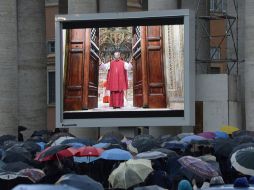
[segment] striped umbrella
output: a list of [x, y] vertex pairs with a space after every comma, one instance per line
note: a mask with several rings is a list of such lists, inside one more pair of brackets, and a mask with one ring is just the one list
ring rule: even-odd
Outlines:
[[254, 161], [253, 163], [254, 157], [254, 148], [252, 147], [247, 147], [249, 148], [244, 148], [237, 151], [233, 153], [230, 159], [232, 165], [236, 170], [245, 175], [248, 175], [253, 176], [254, 174]]
[[178, 161], [186, 170], [191, 172], [195, 175], [200, 177], [204, 179], [211, 179], [211, 178], [219, 175], [217, 171], [209, 164], [207, 162], [203, 161], [200, 159], [195, 157], [189, 156], [185, 156], [179, 159], [178, 160]]

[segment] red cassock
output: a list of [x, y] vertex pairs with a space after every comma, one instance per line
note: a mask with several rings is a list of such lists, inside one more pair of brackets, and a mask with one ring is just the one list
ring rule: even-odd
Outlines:
[[128, 83], [127, 72], [124, 67], [124, 61], [120, 60], [113, 60], [115, 61], [111, 61], [110, 66], [107, 77], [107, 85], [106, 89], [109, 90], [110, 90], [110, 106], [113, 107], [123, 107], [124, 105], [124, 90], [127, 90], [128, 88]]

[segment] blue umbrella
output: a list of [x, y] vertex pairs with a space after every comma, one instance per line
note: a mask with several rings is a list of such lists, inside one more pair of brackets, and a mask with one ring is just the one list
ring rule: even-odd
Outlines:
[[221, 186], [216, 186], [205, 189], [208, 190], [254, 190], [254, 186], [252, 186], [244, 188], [243, 187], [239, 188], [235, 187], [232, 185], [219, 185]]
[[226, 133], [221, 131], [216, 131], [214, 132], [216, 140], [217, 138], [228, 139], [229, 137], [230, 136]]
[[79, 163], [90, 163], [95, 161], [101, 158], [99, 157], [73, 157], [74, 161], [74, 162]]
[[187, 143], [191, 143], [191, 141], [195, 140], [196, 141], [201, 140], [205, 140], [207, 139], [201, 136], [195, 135], [189, 135], [191, 136], [187, 136], [181, 139], [180, 141], [183, 142]]
[[163, 142], [163, 147], [168, 149], [172, 149], [174, 150], [179, 149], [183, 151], [187, 148], [188, 144], [184, 142], [173, 140], [175, 141], [171, 141], [164, 143]]
[[76, 188], [65, 185], [19, 185], [14, 188], [12, 189], [15, 190], [79, 190]]
[[106, 149], [107, 148], [112, 144], [108, 143], [99, 143], [94, 145], [93, 146], [93, 147]]
[[130, 152], [120, 149], [115, 148], [113, 149], [107, 150], [105, 151], [101, 154], [100, 158], [107, 160], [128, 160], [132, 158], [132, 156]]
[[45, 149], [46, 143], [44, 142], [37, 142], [36, 144], [40, 146], [41, 151]]

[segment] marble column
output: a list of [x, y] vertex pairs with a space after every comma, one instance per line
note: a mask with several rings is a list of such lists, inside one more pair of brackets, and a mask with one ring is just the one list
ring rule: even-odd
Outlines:
[[18, 65], [18, 116], [19, 122], [18, 124], [29, 128], [24, 132], [25, 136], [31, 135], [34, 130], [46, 129], [47, 117], [47, 80], [46, 65], [45, 26], [45, 0], [20, 0], [17, 1], [18, 5]]
[[0, 15], [1, 13], [0, 20], [0, 95], [0, 125], [1, 135], [8, 134], [17, 135], [18, 116], [17, 115], [17, 99], [18, 101], [17, 92], [18, 71], [17, 60], [17, 7], [16, 0], [9, 0], [7, 1], [0, 1]]

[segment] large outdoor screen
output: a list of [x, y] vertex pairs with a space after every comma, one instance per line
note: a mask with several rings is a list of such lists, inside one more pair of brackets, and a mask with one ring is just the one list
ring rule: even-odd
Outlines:
[[57, 127], [70, 127], [75, 126], [79, 127], [136, 126], [148, 126], [193, 125], [194, 99], [194, 73], [193, 64], [194, 44], [192, 39], [194, 32], [191, 28], [191, 17], [188, 10], [175, 10], [171, 11], [126, 13], [113, 13], [78, 15], [56, 16], [56, 76], [57, 96], [56, 100], [57, 112]]

